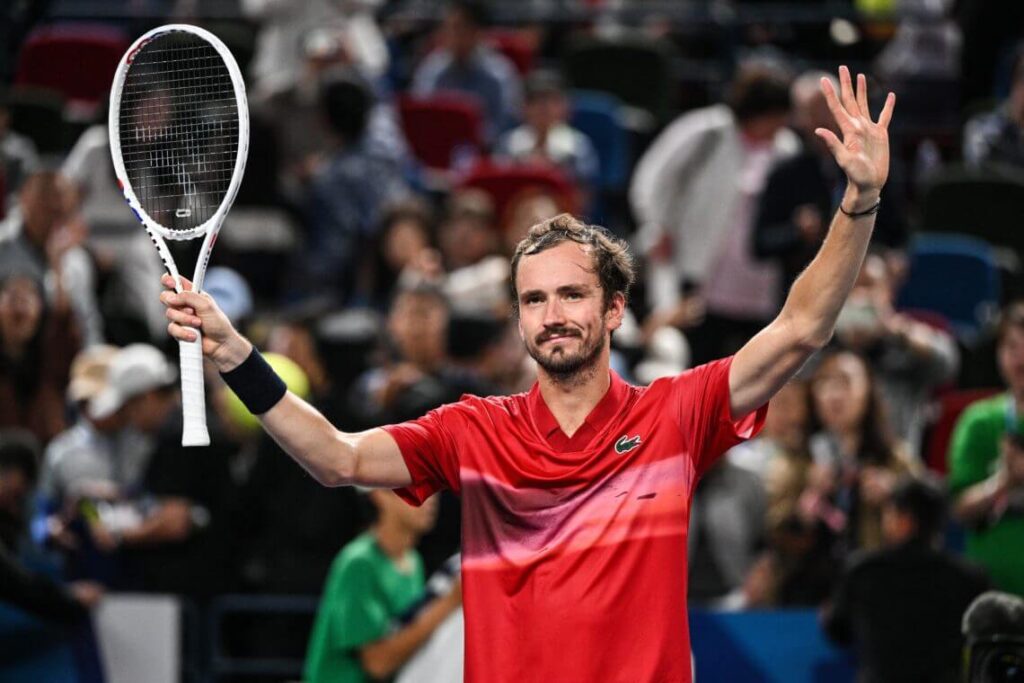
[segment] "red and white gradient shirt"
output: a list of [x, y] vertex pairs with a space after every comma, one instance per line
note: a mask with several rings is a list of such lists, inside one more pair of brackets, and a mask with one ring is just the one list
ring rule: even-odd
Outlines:
[[505, 397], [469, 397], [431, 412], [421, 419], [384, 428], [396, 439], [414, 482], [396, 493], [416, 505], [444, 486], [462, 497], [462, 568], [465, 623], [465, 679], [468, 683], [529, 682], [675, 683], [691, 681], [686, 599], [687, 573], [687, 531], [691, 498], [698, 477], [727, 449], [761, 430], [766, 407], [735, 422], [730, 417], [728, 377], [731, 357], [643, 387], [630, 386], [612, 372], [610, 389], [571, 438], [564, 435], [536, 386], [528, 393]]

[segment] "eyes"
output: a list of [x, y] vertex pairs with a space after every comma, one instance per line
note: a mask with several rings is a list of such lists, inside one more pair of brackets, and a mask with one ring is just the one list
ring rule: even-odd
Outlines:
[[[571, 289], [558, 293], [563, 301], [572, 303], [582, 301], [586, 298], [587, 293], [581, 290]], [[525, 294], [522, 300], [522, 304], [527, 306], [540, 304], [545, 302], [546, 298], [544, 294], [537, 292]]]

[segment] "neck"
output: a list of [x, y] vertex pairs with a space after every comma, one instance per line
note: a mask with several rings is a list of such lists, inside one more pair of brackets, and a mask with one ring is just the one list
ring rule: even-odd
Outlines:
[[414, 532], [390, 519], [382, 519], [371, 530], [379, 546], [386, 556], [395, 561], [399, 561], [403, 559], [408, 551], [416, 545], [417, 537]]
[[564, 432], [571, 437], [584, 421], [586, 417], [601, 400], [610, 388], [610, 377], [607, 351], [597, 362], [568, 377], [555, 376], [541, 369], [538, 370], [538, 383], [543, 399]]

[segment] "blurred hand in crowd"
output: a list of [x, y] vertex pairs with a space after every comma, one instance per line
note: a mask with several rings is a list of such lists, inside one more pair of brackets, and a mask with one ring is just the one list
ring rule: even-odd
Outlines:
[[793, 224], [797, 227], [800, 236], [803, 241], [811, 245], [820, 244], [825, 234], [825, 218], [817, 206], [810, 204], [803, 204], [795, 208], [793, 215]]
[[892, 471], [884, 468], [873, 466], [867, 466], [861, 469], [859, 477], [861, 497], [864, 503], [873, 507], [879, 507], [888, 500], [896, 481], [896, 474]]
[[103, 586], [97, 583], [89, 581], [77, 581], [69, 584], [69, 591], [74, 599], [87, 609], [91, 609], [98, 605], [104, 596], [105, 590]]

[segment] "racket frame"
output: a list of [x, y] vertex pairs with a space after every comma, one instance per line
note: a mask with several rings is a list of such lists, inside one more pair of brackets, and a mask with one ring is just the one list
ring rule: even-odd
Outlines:
[[[173, 279], [177, 293], [183, 292], [181, 276], [166, 241], [181, 241], [204, 237], [192, 279], [193, 291], [201, 292], [213, 247], [228, 212], [238, 192], [244, 173], [249, 143], [249, 116], [244, 82], [236, 61], [222, 41], [209, 31], [192, 25], [170, 24], [152, 29], [137, 39], [121, 58], [112, 82], [108, 120], [108, 131], [112, 159], [118, 184], [128, 205], [150, 237], [166, 269]], [[238, 116], [238, 145], [233, 173], [227, 191], [216, 212], [206, 222], [187, 230], [174, 230], [161, 225], [146, 213], [129, 181], [121, 154], [120, 137], [120, 107], [125, 78], [135, 57], [144, 46], [158, 37], [175, 32], [185, 32], [198, 36], [210, 44], [223, 60], [232, 81]], [[204, 446], [210, 443], [206, 422], [201, 333], [193, 328], [196, 335], [195, 342], [179, 341], [183, 419], [182, 446]]]

